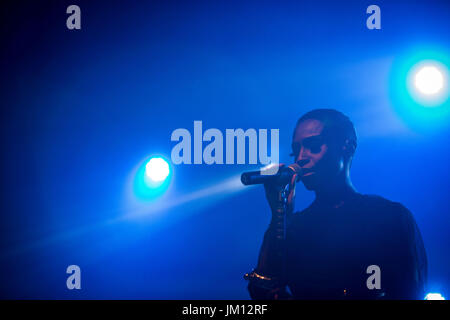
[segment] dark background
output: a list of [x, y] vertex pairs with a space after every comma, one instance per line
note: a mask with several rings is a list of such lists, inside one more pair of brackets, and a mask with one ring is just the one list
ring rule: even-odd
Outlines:
[[[243, 274], [253, 268], [270, 215], [261, 187], [246, 188], [224, 182], [255, 165], [173, 165], [170, 188], [160, 197], [147, 202], [137, 198], [132, 183], [135, 167], [156, 153], [169, 159], [173, 145], [169, 137], [177, 127], [193, 131], [193, 120], [203, 120], [203, 128], [237, 128], [280, 128], [280, 161], [289, 162], [291, 136], [296, 120], [305, 112], [318, 107], [336, 108], [347, 114], [356, 126], [359, 142], [352, 170], [354, 185], [361, 193], [376, 194], [404, 204], [413, 212], [423, 236], [429, 260], [429, 290], [450, 295], [449, 226], [449, 105], [442, 107], [439, 116], [428, 116], [429, 109], [406, 103], [407, 98], [399, 96], [403, 89], [403, 62], [430, 51], [448, 58], [449, 47], [450, 13], [448, 1], [376, 1], [381, 10], [381, 30], [366, 29], [368, 1], [254, 1], [2, 1], [1, 6], [1, 211], [0, 298], [115, 299], [248, 299]], [[71, 263], [82, 267], [82, 290], [66, 290], [66, 269]], [[80, 5], [82, 30], [66, 29], [66, 8], [72, 4]], [[309, 205], [314, 196], [299, 185], [297, 192], [297, 208]]]

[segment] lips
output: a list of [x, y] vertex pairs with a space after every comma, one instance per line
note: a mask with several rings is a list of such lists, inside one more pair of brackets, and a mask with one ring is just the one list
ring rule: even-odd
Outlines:
[[305, 177], [303, 176], [308, 176], [314, 174], [314, 171], [310, 168], [302, 168], [302, 172], [303, 172], [302, 176]]

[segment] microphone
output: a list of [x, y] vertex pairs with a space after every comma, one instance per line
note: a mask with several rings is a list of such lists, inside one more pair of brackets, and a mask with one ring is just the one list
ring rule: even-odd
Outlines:
[[276, 181], [279, 184], [289, 184], [292, 178], [296, 174], [301, 177], [302, 168], [296, 163], [289, 166], [285, 166], [280, 168], [276, 174], [263, 174], [264, 171], [269, 171], [272, 169], [263, 169], [258, 171], [244, 172], [241, 176], [241, 182], [245, 185], [263, 184], [268, 183], [272, 183]]

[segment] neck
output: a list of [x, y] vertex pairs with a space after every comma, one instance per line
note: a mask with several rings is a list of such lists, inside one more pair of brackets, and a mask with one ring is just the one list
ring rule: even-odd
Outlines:
[[330, 183], [324, 188], [315, 191], [316, 197], [315, 202], [327, 206], [338, 207], [342, 205], [350, 198], [356, 194], [357, 192], [352, 183], [349, 176], [345, 175], [346, 176], [335, 180]]

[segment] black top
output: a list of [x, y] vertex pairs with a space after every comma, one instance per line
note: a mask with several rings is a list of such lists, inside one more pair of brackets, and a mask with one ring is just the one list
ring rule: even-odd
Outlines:
[[[307, 208], [288, 217], [286, 231], [286, 267], [282, 273], [283, 282], [290, 290], [294, 299], [338, 299], [345, 298], [368, 299], [423, 299], [427, 270], [427, 261], [422, 238], [411, 212], [399, 203], [393, 202], [378, 196], [357, 194], [338, 208], [326, 207], [314, 202]], [[280, 270], [273, 267], [280, 261], [274, 261], [274, 232], [273, 227], [269, 226], [261, 249], [257, 272], [270, 276], [281, 276], [273, 270]], [[373, 269], [367, 271], [368, 266], [379, 266], [381, 289], [368, 289], [367, 279], [374, 273]], [[264, 290], [252, 288], [250, 283], [249, 290], [252, 298], [259, 299], [271, 298]]]

